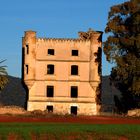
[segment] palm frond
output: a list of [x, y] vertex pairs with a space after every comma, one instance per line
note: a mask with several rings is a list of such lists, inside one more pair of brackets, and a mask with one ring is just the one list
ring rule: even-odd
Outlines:
[[[0, 75], [7, 75], [8, 74], [6, 70], [7, 65], [6, 67], [6, 65], [2, 65], [1, 67], [0, 65]], [[0, 64], [6, 61], [6, 58], [5, 60], [1, 60], [0, 63]]]
[[0, 63], [2, 63], [6, 61], [6, 59], [2, 60], [1, 59]]
[[[5, 86], [7, 84], [8, 80], [7, 76], [8, 74], [6, 70], [6, 67], [8, 66], [3, 65], [1, 66], [0, 67], [0, 90], [2, 90]], [[2, 60], [1, 59], [0, 64], [6, 61], [7, 60]]]

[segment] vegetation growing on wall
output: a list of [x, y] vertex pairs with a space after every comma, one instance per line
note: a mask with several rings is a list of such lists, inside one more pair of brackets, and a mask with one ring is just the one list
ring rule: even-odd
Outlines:
[[101, 62], [102, 56], [102, 51], [101, 47], [99, 47], [97, 52], [94, 54], [96, 57], [95, 61], [98, 65], [98, 73], [100, 77], [100, 82], [96, 90], [96, 103], [99, 105], [101, 105], [101, 85], [102, 81], [101, 83], [102, 69], [102, 65], [101, 67], [102, 60]]

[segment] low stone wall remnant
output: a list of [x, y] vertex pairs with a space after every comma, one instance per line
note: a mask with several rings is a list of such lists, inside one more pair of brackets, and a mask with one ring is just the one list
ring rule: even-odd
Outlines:
[[129, 110], [127, 115], [133, 117], [140, 117], [140, 109], [136, 109], [132, 110]]
[[28, 111], [25, 110], [23, 110], [25, 109], [17, 106], [0, 106], [0, 114], [24, 114]]

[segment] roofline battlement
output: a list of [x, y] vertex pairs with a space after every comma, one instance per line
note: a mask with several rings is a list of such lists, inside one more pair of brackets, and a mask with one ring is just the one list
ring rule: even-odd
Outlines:
[[31, 36], [37, 39], [36, 40], [36, 41], [41, 42], [73, 42], [73, 41], [77, 42], [81, 42], [81, 43], [85, 42], [89, 42], [90, 40], [94, 40], [98, 39], [98, 37], [102, 35], [103, 32], [99, 31], [95, 31], [90, 28], [87, 32], [80, 31], [78, 32], [79, 38], [46, 38], [36, 37], [36, 31], [32, 31], [32, 30], [25, 31], [25, 37], [31, 37]]
[[37, 38], [37, 41], [42, 42], [74, 42], [72, 41], [81, 42], [88, 42], [91, 40], [87, 39], [85, 40], [77, 38], [78, 39], [70, 38]]

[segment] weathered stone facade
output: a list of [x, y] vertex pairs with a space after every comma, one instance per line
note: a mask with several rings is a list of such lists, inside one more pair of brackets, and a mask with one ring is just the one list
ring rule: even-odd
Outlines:
[[36, 38], [36, 32], [32, 31], [26, 31], [22, 41], [23, 55], [23, 79], [25, 83], [28, 88], [28, 96], [29, 96], [27, 104], [27, 110], [31, 111], [39, 109], [42, 110], [49, 110], [47, 111], [59, 114], [67, 114], [90, 115], [94, 115], [98, 114], [98, 109], [96, 101], [96, 90], [100, 81], [100, 77], [98, 73], [98, 63], [95, 62], [96, 57], [95, 54], [98, 50], [98, 48], [101, 48], [102, 42], [101, 40], [102, 36], [102, 32], [96, 32], [90, 29], [88, 32], [79, 32], [79, 38], [75, 39], [67, 39], [45, 38]]

